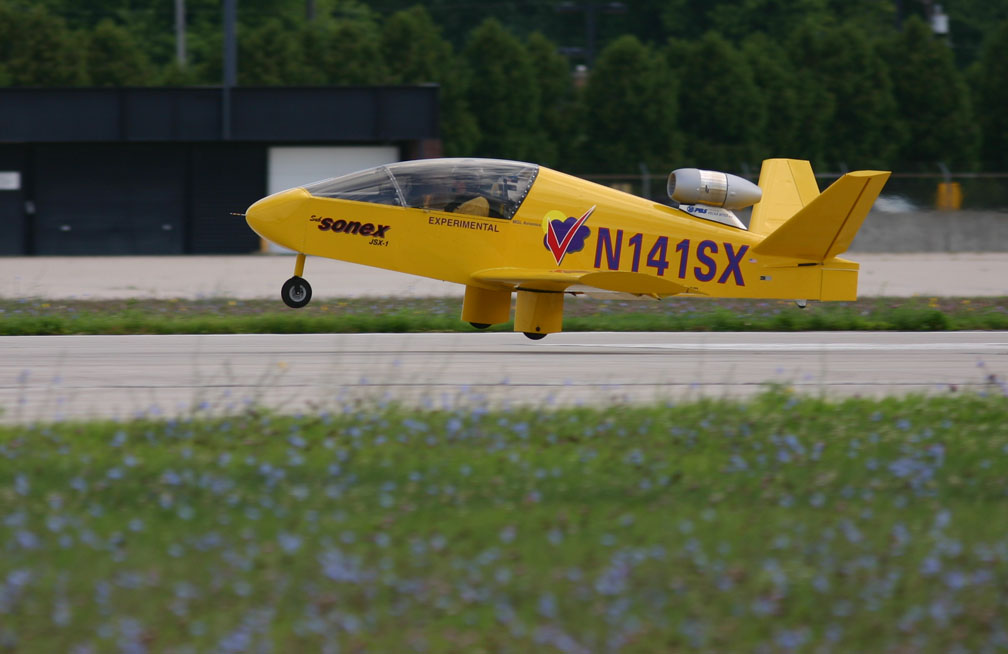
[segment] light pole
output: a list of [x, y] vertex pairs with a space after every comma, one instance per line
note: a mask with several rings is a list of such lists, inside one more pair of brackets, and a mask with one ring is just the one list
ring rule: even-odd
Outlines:
[[185, 14], [185, 0], [175, 0], [175, 16], [176, 38], [176, 55], [177, 63], [180, 69], [185, 67], [186, 63], [186, 37]]
[[222, 97], [222, 138], [228, 140], [231, 136], [231, 89], [236, 85], [237, 67], [236, 34], [236, 20], [237, 0], [224, 0], [223, 7], [224, 38], [223, 45], [223, 74]]

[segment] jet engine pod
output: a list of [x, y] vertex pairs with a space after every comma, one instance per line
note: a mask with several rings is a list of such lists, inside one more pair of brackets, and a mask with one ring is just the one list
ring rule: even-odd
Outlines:
[[689, 205], [700, 204], [725, 208], [730, 210], [748, 207], [760, 201], [762, 196], [762, 191], [758, 186], [747, 180], [737, 176], [720, 172], [703, 170], [692, 168], [676, 169], [669, 175], [667, 190], [670, 198], [680, 203]]

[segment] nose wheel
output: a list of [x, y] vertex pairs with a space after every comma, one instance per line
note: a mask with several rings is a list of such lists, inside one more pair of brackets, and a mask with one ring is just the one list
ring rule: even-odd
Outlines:
[[295, 275], [284, 283], [282, 287], [281, 294], [282, 300], [288, 307], [297, 309], [306, 306], [312, 298], [312, 290], [310, 285], [306, 280], [299, 276]]
[[283, 285], [281, 291], [281, 296], [282, 300], [288, 307], [297, 309], [306, 306], [312, 298], [312, 290], [310, 284], [303, 278], [306, 255], [298, 252], [295, 262], [294, 276], [287, 280]]

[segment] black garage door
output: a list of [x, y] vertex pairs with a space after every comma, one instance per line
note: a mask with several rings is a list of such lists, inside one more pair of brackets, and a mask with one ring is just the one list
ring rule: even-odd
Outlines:
[[261, 240], [249, 227], [244, 218], [233, 214], [240, 213], [266, 193], [266, 147], [256, 144], [202, 144], [192, 149], [190, 172], [191, 205], [186, 253], [201, 254], [247, 253], [259, 250]]
[[43, 255], [90, 254], [178, 254], [184, 252], [184, 231], [186, 187], [186, 146], [173, 144], [74, 145], [41, 145], [34, 148], [33, 175], [36, 214], [33, 221], [34, 253]]
[[16, 146], [0, 148], [0, 255], [14, 255], [24, 253], [26, 244], [25, 231], [25, 206], [24, 185], [26, 177], [24, 148]]
[[[239, 214], [266, 192], [266, 147], [256, 144], [135, 144], [94, 145], [67, 144], [34, 146], [31, 150], [30, 178], [33, 182], [34, 215], [29, 218], [31, 228], [29, 253], [42, 255], [199, 254], [247, 253], [258, 250], [259, 240]], [[10, 193], [11, 212], [23, 217], [21, 193]], [[22, 251], [13, 220], [8, 231], [13, 242], [10, 254]], [[6, 197], [0, 195], [0, 210]]]

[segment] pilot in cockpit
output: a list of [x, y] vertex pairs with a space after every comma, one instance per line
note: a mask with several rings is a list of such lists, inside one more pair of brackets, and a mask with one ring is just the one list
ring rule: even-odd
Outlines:
[[445, 211], [485, 217], [489, 215], [489, 203], [486, 197], [479, 194], [476, 182], [464, 175], [454, 176], [452, 182], [452, 189], [453, 199], [444, 206]]

